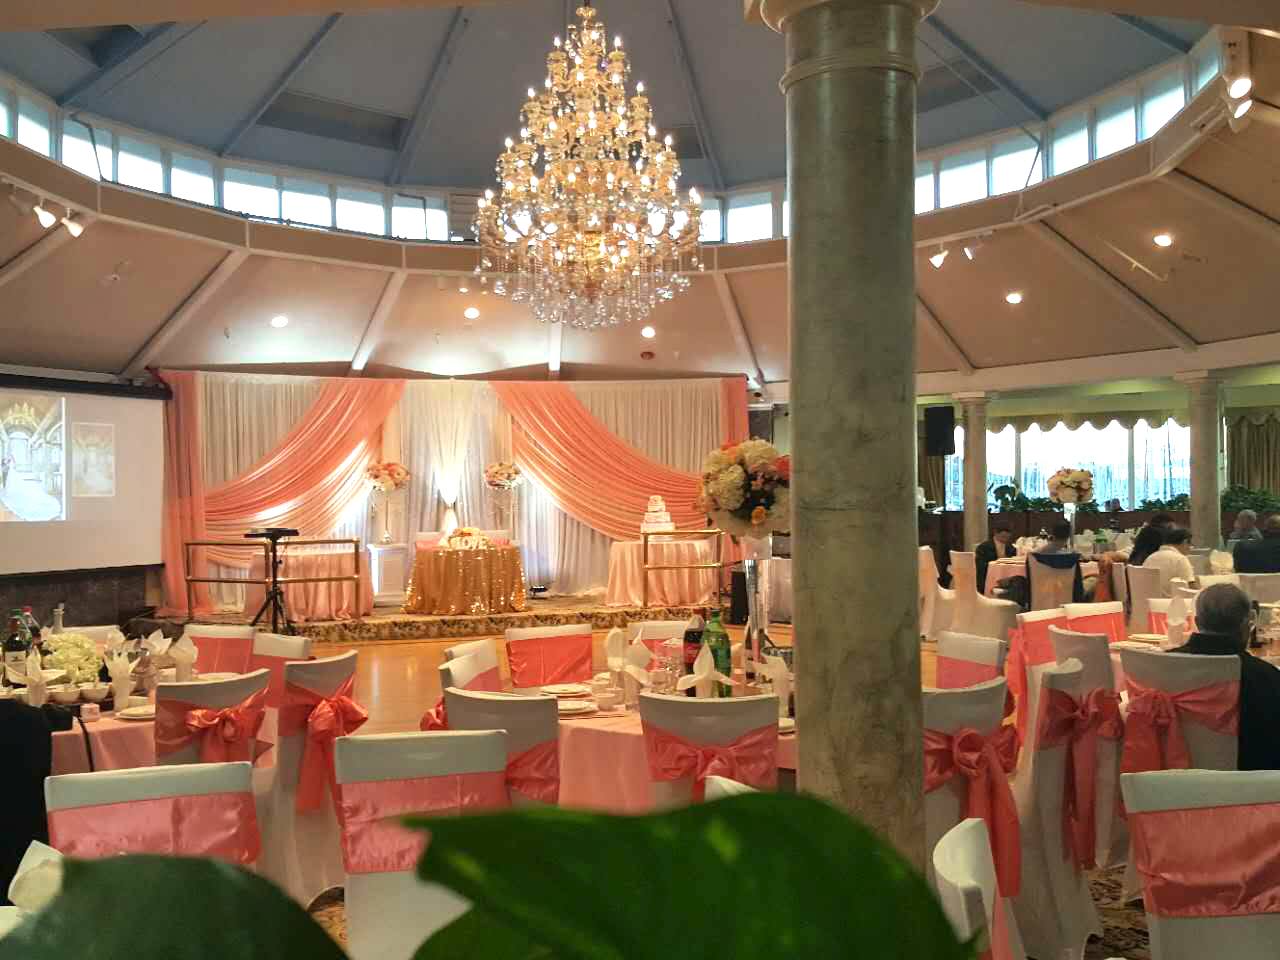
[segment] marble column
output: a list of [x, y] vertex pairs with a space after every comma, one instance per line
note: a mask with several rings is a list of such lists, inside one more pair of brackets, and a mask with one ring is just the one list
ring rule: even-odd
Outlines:
[[787, 68], [780, 85], [786, 98], [788, 187], [790, 201], [789, 290], [793, 448], [794, 626], [797, 634], [799, 788], [831, 800], [882, 834], [919, 866], [924, 860], [920, 659], [917, 604], [915, 475], [915, 315], [913, 237], [913, 182], [916, 83], [915, 32], [923, 10], [902, 0], [760, 0], [759, 11], [768, 25], [785, 34]]
[[971, 551], [988, 536], [987, 488], [987, 396], [983, 393], [966, 393], [953, 395], [961, 405], [964, 426], [963, 501], [964, 550]]
[[1220, 548], [1222, 539], [1221, 520], [1221, 455], [1223, 440], [1221, 397], [1221, 380], [1209, 371], [1179, 375], [1175, 378], [1186, 384], [1188, 390], [1190, 431], [1190, 521], [1193, 543], [1198, 547]]

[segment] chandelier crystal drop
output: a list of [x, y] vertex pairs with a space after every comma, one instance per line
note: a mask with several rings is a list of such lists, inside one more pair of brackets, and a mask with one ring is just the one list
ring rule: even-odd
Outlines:
[[537, 319], [584, 328], [612, 326], [645, 318], [660, 301], [671, 299], [689, 286], [688, 272], [703, 269], [698, 254], [701, 200], [695, 189], [683, 201], [677, 193], [681, 169], [669, 136], [659, 140], [642, 82], [627, 96], [630, 66], [619, 36], [609, 46], [605, 28], [591, 6], [577, 8], [578, 23], [570, 26], [563, 45], [559, 36], [547, 58], [547, 74], [541, 91], [530, 88], [522, 109], [519, 141], [508, 139], [496, 165], [498, 188], [479, 199], [475, 229], [482, 252], [476, 271], [495, 293], [529, 305]]

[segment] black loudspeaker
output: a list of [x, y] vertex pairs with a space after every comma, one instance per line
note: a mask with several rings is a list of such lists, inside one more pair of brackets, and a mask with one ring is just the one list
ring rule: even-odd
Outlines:
[[955, 454], [954, 437], [955, 419], [954, 408], [950, 405], [926, 407], [924, 413], [926, 455], [932, 456], [946, 456]]

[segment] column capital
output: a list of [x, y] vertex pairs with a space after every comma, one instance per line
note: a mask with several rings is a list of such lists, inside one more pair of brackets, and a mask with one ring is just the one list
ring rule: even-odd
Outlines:
[[[762, 21], [776, 32], [781, 33], [785, 32], [786, 24], [789, 19], [806, 9], [841, 0], [743, 0], [745, 18], [748, 22]], [[879, 2], [897, 3], [914, 7], [922, 19], [932, 13], [939, 4], [940, 0], [879, 0]]]
[[1197, 371], [1186, 371], [1175, 373], [1173, 379], [1188, 386], [1197, 385], [1220, 384], [1224, 381], [1220, 372], [1209, 370], [1199, 370]]
[[966, 391], [964, 392], [956, 392], [951, 395], [954, 402], [959, 403], [963, 409], [974, 409], [985, 408], [989, 400], [994, 396], [985, 391]]

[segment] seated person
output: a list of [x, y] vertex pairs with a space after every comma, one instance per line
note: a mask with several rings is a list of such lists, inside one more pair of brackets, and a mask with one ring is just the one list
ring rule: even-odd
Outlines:
[[1237, 543], [1233, 551], [1235, 573], [1280, 573], [1280, 515], [1268, 517], [1262, 529], [1262, 540], [1245, 540]]
[[72, 714], [64, 708], [51, 705], [34, 708], [10, 698], [0, 699], [0, 746], [6, 759], [5, 788], [0, 810], [5, 827], [0, 832], [0, 904], [8, 904], [7, 889], [30, 842], [36, 839], [47, 844], [49, 840], [43, 782], [52, 774], [52, 732], [71, 730], [73, 721]]
[[1148, 557], [1160, 549], [1164, 541], [1164, 528], [1148, 525], [1140, 529], [1135, 538], [1127, 560], [1130, 565], [1141, 566]]
[[1275, 732], [1280, 729], [1280, 670], [1247, 652], [1251, 626], [1251, 602], [1238, 587], [1228, 584], [1218, 584], [1206, 588], [1196, 599], [1196, 630], [1186, 644], [1172, 652], [1198, 655], [1237, 656], [1241, 660], [1238, 770], [1280, 770], [1280, 739]]
[[[1070, 523], [1065, 520], [1058, 520], [1050, 528], [1050, 540], [1035, 551], [1035, 556], [1045, 558], [1042, 562], [1043, 566], [1064, 569], [1074, 568], [1073, 583], [1069, 602], [1085, 602], [1086, 596], [1081, 572], [1079, 555], [1072, 547], [1072, 529]], [[1039, 604], [1029, 588], [1027, 600], [1028, 608], [1033, 601]], [[1062, 597], [1058, 602], [1068, 602], [1068, 597]], [[1029, 558], [1028, 565], [1039, 562]]]
[[1050, 530], [1050, 540], [1034, 552], [1042, 554], [1049, 554], [1070, 553], [1074, 552], [1071, 541], [1072, 531], [1071, 524], [1064, 520], [1055, 521]]
[[1195, 575], [1189, 559], [1191, 544], [1190, 532], [1184, 528], [1174, 527], [1165, 531], [1163, 543], [1159, 549], [1148, 557], [1142, 564], [1144, 568], [1160, 570], [1161, 597], [1172, 597], [1171, 579], [1181, 578], [1189, 584], [1194, 581]]
[[1246, 509], [1239, 512], [1236, 516], [1232, 530], [1228, 536], [1228, 540], [1234, 541], [1251, 540], [1263, 540], [1263, 535], [1257, 524], [1257, 515], [1255, 511]]
[[991, 538], [975, 547], [976, 588], [979, 593], [984, 593], [986, 589], [988, 567], [993, 560], [1004, 558], [1011, 558], [1017, 555], [1012, 542], [1012, 526], [1006, 521], [998, 521], [993, 525]]

